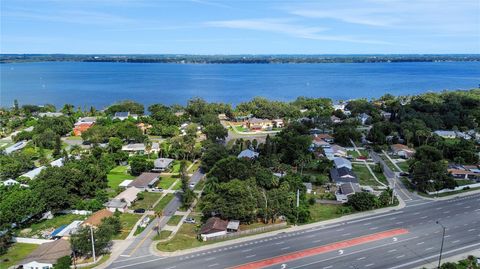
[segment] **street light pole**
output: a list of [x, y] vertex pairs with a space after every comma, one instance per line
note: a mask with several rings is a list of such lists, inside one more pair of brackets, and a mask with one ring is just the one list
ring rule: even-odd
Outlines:
[[440, 269], [441, 265], [442, 254], [443, 250], [444, 241], [446, 229], [447, 228], [438, 221], [436, 221], [436, 225], [437, 224], [441, 226], [443, 230], [441, 246], [440, 251], [439, 259], [438, 263], [438, 267], [436, 268]]
[[94, 243], [93, 229], [91, 225], [90, 226], [91, 238], [92, 244], [92, 248], [93, 260], [95, 264], [96, 262], [96, 257]]

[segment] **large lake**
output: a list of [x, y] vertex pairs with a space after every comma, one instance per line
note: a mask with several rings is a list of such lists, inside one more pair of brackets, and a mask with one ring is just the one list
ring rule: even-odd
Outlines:
[[326, 97], [338, 100], [362, 97], [378, 97], [386, 93], [397, 95], [410, 95], [430, 91], [440, 91], [446, 89], [467, 89], [478, 87], [480, 80], [480, 62], [399, 63], [309, 64], [208, 64], [103, 63], [59, 62], [1, 64], [0, 106], [11, 106], [15, 98], [22, 104], [40, 104], [51, 103], [60, 108], [65, 102], [84, 107], [93, 105], [100, 109], [118, 100], [131, 99], [146, 104], [158, 103], [171, 104], [185, 104], [188, 99], [197, 96], [211, 101], [236, 104], [256, 96], [262, 96], [277, 100], [294, 100], [297, 96]]

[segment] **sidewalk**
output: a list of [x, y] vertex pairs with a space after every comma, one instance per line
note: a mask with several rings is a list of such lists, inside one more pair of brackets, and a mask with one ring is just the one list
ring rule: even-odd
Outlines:
[[158, 256], [172, 257], [177, 256], [193, 253], [194, 252], [203, 251], [215, 248], [227, 246], [252, 240], [261, 239], [283, 233], [293, 232], [311, 229], [314, 228], [329, 228], [324, 225], [335, 224], [340, 224], [347, 221], [350, 221], [366, 217], [373, 217], [373, 216], [394, 211], [399, 210], [405, 207], [403, 200], [399, 199], [399, 205], [392, 207], [385, 208], [364, 212], [357, 213], [349, 215], [334, 219], [298, 226], [294, 226], [289, 228], [282, 229], [264, 233], [238, 238], [216, 243], [211, 244], [195, 248], [188, 249], [171, 252], [163, 252], [156, 249], [156, 244], [152, 244], [151, 251], [152, 254]]

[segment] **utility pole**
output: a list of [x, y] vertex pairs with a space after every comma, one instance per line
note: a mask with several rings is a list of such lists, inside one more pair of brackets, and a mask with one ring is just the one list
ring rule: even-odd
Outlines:
[[295, 222], [296, 226], [298, 222], [299, 209], [298, 211], [299, 207], [299, 198], [300, 194], [299, 189], [297, 189], [296, 202], [297, 211], [296, 218], [296, 224]]
[[93, 262], [96, 263], [96, 257], [95, 252], [94, 241], [93, 228], [91, 225], [90, 227], [91, 236], [92, 246]]
[[438, 265], [438, 267], [436, 268], [440, 269], [441, 265], [442, 254], [443, 250], [444, 241], [446, 229], [447, 228], [438, 221], [436, 221], [436, 224], [440, 225], [442, 227], [443, 231], [441, 245], [439, 258]]

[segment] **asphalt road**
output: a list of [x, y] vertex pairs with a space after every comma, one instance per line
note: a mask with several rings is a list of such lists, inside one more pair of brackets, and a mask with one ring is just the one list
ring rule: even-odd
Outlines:
[[409, 233], [354, 245], [345, 244], [322, 253], [297, 259], [288, 259], [264, 268], [323, 268], [328, 269], [343, 268], [377, 268], [381, 269], [390, 268], [394, 269], [415, 268], [438, 259], [442, 235], [442, 227], [436, 223], [437, 219], [447, 228], [443, 256], [447, 257], [462, 253], [466, 251], [480, 248], [480, 194], [442, 201], [412, 200], [405, 208], [387, 213], [290, 233], [279, 232], [273, 236], [194, 253], [175, 257], [162, 257], [153, 255], [149, 253], [116, 260], [109, 268], [131, 268], [152, 269], [163, 268], [174, 269], [207, 268], [223, 268], [234, 267], [265, 259], [295, 253], [302, 253], [306, 250], [340, 242], [355, 240], [363, 236], [375, 234], [395, 229], [406, 229]]

